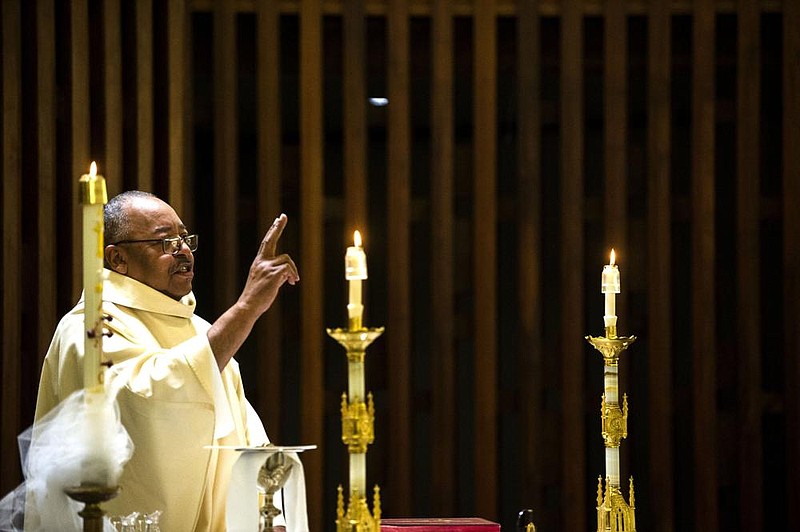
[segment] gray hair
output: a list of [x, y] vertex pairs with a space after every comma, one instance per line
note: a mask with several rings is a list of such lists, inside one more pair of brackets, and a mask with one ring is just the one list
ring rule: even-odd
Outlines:
[[141, 198], [150, 198], [159, 199], [155, 195], [148, 192], [136, 190], [132, 190], [123, 192], [112, 198], [104, 205], [104, 244], [109, 245], [127, 239], [129, 235], [130, 227], [128, 208], [132, 201]]

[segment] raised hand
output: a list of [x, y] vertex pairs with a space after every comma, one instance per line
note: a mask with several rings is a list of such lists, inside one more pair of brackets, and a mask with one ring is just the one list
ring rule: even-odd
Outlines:
[[223, 370], [250, 333], [255, 322], [273, 303], [281, 287], [287, 282], [292, 285], [300, 280], [296, 265], [288, 254], [276, 255], [278, 242], [288, 220], [285, 214], [281, 214], [274, 222], [267, 232], [251, 265], [245, 286], [237, 302], [219, 317], [208, 331], [207, 336], [220, 370]]
[[260, 315], [270, 307], [282, 285], [288, 282], [291, 286], [300, 280], [297, 268], [294, 262], [288, 254], [276, 255], [278, 242], [288, 222], [286, 215], [282, 213], [274, 222], [265, 235], [249, 271], [247, 282], [239, 299], [239, 303], [256, 312]]

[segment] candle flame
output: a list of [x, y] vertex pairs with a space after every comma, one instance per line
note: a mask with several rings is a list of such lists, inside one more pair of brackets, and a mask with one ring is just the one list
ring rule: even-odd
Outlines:
[[362, 245], [362, 241], [360, 233], [357, 229], [354, 232], [354, 243], [355, 247], [361, 247]]
[[91, 164], [90, 167], [90, 174], [93, 178], [94, 177], [97, 175], [97, 166], [94, 160]]
[[610, 265], [612, 265], [612, 267], [615, 263], [615, 252], [613, 248], [612, 249], [610, 253]]

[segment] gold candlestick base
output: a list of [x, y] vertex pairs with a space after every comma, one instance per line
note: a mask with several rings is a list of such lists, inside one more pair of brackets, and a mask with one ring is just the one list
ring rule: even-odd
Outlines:
[[360, 493], [356, 490], [351, 491], [349, 503], [345, 509], [343, 490], [342, 486], [338, 486], [336, 532], [380, 532], [380, 518], [381, 514], [380, 497], [380, 488], [376, 485], [374, 489], [373, 509], [374, 513], [371, 515], [365, 495]]
[[117, 496], [120, 490], [119, 486], [105, 486], [93, 484], [80, 484], [82, 485], [64, 489], [65, 493], [74, 500], [85, 504], [85, 507], [77, 513], [83, 520], [83, 532], [103, 532], [104, 527], [103, 520], [105, 513], [99, 505]]
[[633, 477], [630, 478], [629, 492], [630, 504], [626, 502], [619, 487], [613, 485], [607, 477], [604, 490], [602, 477], [598, 477], [597, 500], [597, 532], [636, 532], [635, 515], [635, 499]]

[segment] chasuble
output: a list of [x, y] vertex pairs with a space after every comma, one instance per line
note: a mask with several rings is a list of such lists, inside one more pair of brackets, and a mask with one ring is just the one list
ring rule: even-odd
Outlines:
[[[106, 270], [107, 279], [103, 287], [103, 314], [109, 318], [104, 327], [113, 334], [103, 341], [104, 359], [114, 363], [106, 376], [109, 382], [121, 387], [118, 397], [121, 419], [135, 445], [133, 456], [124, 469], [120, 479], [121, 493], [103, 506], [108, 515], [127, 515], [134, 511], [148, 513], [161, 510], [160, 529], [172, 532], [225, 531], [225, 509], [232, 465], [237, 458], [235, 453], [206, 447], [257, 445], [265, 443], [266, 435], [260, 421], [245, 397], [238, 363], [232, 358], [221, 373], [206, 336], [211, 324], [194, 314], [196, 302], [192, 293], [177, 301], [131, 278]], [[83, 300], [59, 322], [45, 360], [37, 399], [36, 416], [37, 421], [72, 392], [82, 387]], [[291, 501], [290, 507], [301, 510], [287, 530], [307, 530], [304, 490], [290, 490], [287, 484], [287, 499], [294, 496], [303, 501]]]

